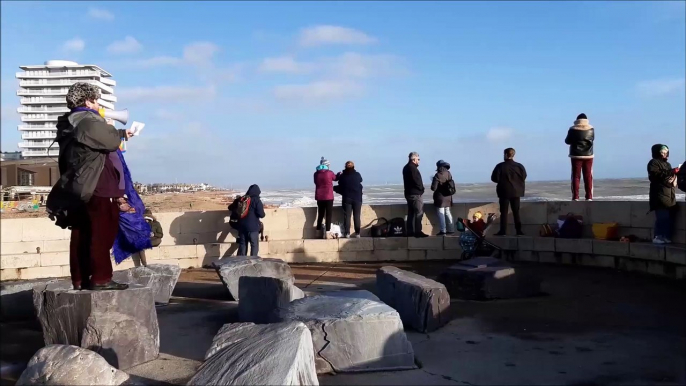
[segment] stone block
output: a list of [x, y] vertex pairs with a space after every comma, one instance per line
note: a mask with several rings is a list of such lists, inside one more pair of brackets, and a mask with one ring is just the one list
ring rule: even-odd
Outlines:
[[[541, 226], [539, 225], [547, 223], [547, 202], [522, 202], [520, 206], [520, 219], [523, 224]], [[510, 211], [508, 213], [508, 224], [514, 224], [514, 220], [510, 207]]]
[[679, 280], [683, 280], [686, 279], [686, 267], [676, 267], [675, 277]]
[[200, 259], [207, 258], [217, 258], [221, 256], [221, 243], [210, 243], [208, 244], [200, 244], [196, 246], [196, 254]]
[[197, 245], [174, 245], [172, 246], [159, 246], [159, 252], [158, 259], [170, 259], [193, 258], [197, 258]]
[[41, 253], [52, 252], [70, 252], [70, 240], [47, 240], [43, 242], [43, 246], [41, 249]]
[[268, 236], [269, 241], [283, 240], [288, 241], [294, 240], [311, 239], [317, 239], [321, 236], [315, 228], [293, 229], [289, 229], [282, 230], [265, 230], [265, 235]]
[[394, 267], [386, 266], [378, 270], [376, 274], [376, 287], [379, 295], [379, 299], [390, 306], [398, 312], [404, 325], [423, 333], [435, 331], [450, 321], [450, 297], [444, 285], [420, 275]]
[[499, 204], [496, 202], [491, 202], [489, 203], [467, 203], [465, 209], [468, 214], [464, 218], [468, 219], [472, 219], [473, 215], [479, 210], [485, 217], [490, 213], [494, 213], [499, 215], [500, 211]]
[[407, 238], [408, 248], [410, 250], [443, 250], [443, 237], [433, 237], [419, 238], [411, 237]]
[[456, 236], [448, 236], [443, 238], [443, 249], [446, 250], [457, 250], [461, 251], [462, 247], [460, 245], [460, 238]]
[[55, 278], [62, 277], [62, 270], [60, 266], [52, 266], [48, 267], [40, 267], [24, 268], [20, 268], [20, 280], [28, 280], [46, 278]]
[[552, 201], [546, 203], [547, 207], [547, 224], [557, 225], [558, 216], [565, 216], [570, 213], [583, 216], [583, 224], [592, 224], [590, 209], [590, 204], [593, 202], [579, 201], [558, 201], [554, 202]]
[[666, 246], [666, 261], [682, 265], [686, 265], [686, 247], [682, 246]]
[[60, 266], [61, 270], [61, 277], [65, 277], [70, 278], [71, 274], [70, 267], [69, 265], [63, 265], [65, 266]]
[[427, 251], [425, 250], [410, 250], [412, 251], [407, 251], [407, 260], [410, 261], [423, 261], [427, 260]]
[[518, 238], [513, 236], [496, 236], [489, 238], [489, 242], [497, 246], [506, 251], [516, 251], [518, 248]]
[[533, 251], [534, 249], [534, 237], [525, 236], [521, 236], [517, 238], [517, 247], [519, 251]]
[[294, 253], [304, 253], [304, 240], [295, 240], [273, 241], [270, 238], [269, 245], [269, 250], [270, 254], [275, 255]]
[[674, 229], [676, 234], [685, 234], [686, 228], [686, 203], [682, 202], [678, 203], [679, 208], [676, 217], [674, 225]]
[[370, 251], [374, 250], [374, 239], [370, 237], [365, 237], [361, 238], [340, 239], [338, 240], [339, 246], [339, 251], [343, 252], [350, 251]]
[[238, 308], [239, 320], [242, 322], [250, 322], [259, 324], [268, 323], [274, 318], [274, 311], [280, 308], [286, 307], [291, 301], [302, 298], [305, 296], [302, 290], [295, 286], [291, 280], [271, 277], [257, 277], [243, 276], [239, 278], [239, 293], [240, 299]]
[[535, 237], [533, 240], [533, 251], [540, 252], [555, 252], [555, 238], [550, 237], [544, 238], [539, 237]]
[[408, 249], [408, 238], [402, 237], [393, 237], [389, 238], [373, 238], [374, 248], [375, 251], [380, 250], [404, 250]]
[[610, 268], [615, 268], [615, 256], [609, 255], [590, 255], [585, 254], [578, 256], [577, 264], [585, 266], [597, 267]]
[[70, 251], [65, 251], [63, 252], [56, 252], [40, 253], [40, 265], [43, 267], [59, 265], [66, 265], [70, 264]]
[[439, 275], [438, 282], [444, 284], [452, 297], [471, 300], [480, 300], [514, 298], [532, 296], [540, 294], [540, 280], [532, 276], [519, 271], [504, 261], [490, 257], [478, 257], [473, 259], [469, 259], [449, 267]]
[[[426, 250], [426, 260], [457, 260], [461, 259], [461, 251], [457, 250]], [[416, 252], [418, 251], [410, 251], [409, 253]]]
[[4, 282], [0, 284], [0, 315], [3, 321], [10, 320], [29, 320], [34, 319], [36, 315], [33, 306], [32, 297], [33, 299], [33, 287], [37, 285], [52, 283], [58, 281], [55, 279], [35, 279], [33, 280], [25, 280], [9, 282]]
[[631, 201], [631, 222], [630, 224], [632, 228], [653, 228], [655, 220], [655, 216], [653, 212], [650, 212], [650, 209], [648, 201]]
[[265, 209], [265, 217], [261, 220], [264, 225], [264, 230], [289, 229], [288, 209], [279, 208], [275, 209]]
[[595, 201], [587, 203], [589, 210], [589, 218], [587, 223], [609, 223], [614, 222], [618, 223], [620, 227], [630, 227], [632, 214], [630, 201]]
[[538, 262], [539, 257], [537, 252], [534, 252], [530, 250], [519, 250], [515, 255], [515, 259], [519, 261], [534, 262]]
[[538, 261], [541, 263], [553, 264], [557, 264], [558, 262], [558, 258], [557, 258], [555, 253], [553, 252], [549, 252], [545, 251], [547, 252], [535, 252], [538, 256]]
[[556, 238], [555, 241], [555, 252], [560, 253], [583, 254], [593, 254], [593, 239], [570, 239]]
[[319, 383], [315, 369], [312, 337], [306, 326], [300, 322], [288, 322], [263, 325], [256, 325], [252, 323], [234, 323], [224, 325], [218, 332], [205, 356], [205, 361], [187, 384], [192, 385], [318, 385]]
[[413, 349], [404, 332], [402, 322], [398, 313], [386, 304], [368, 299], [316, 295], [293, 301], [278, 312], [278, 321], [301, 321], [311, 330], [317, 373], [374, 371], [416, 369]]
[[130, 384], [130, 376], [126, 373], [111, 366], [104, 358], [93, 351], [71, 345], [50, 345], [39, 350], [29, 361], [26, 368], [17, 381], [16, 385], [92, 385], [115, 386], [126, 384]]
[[665, 246], [655, 245], [651, 243], [645, 243], [635, 242], [633, 243], [629, 243], [629, 256], [633, 258], [652, 260], [665, 261]]
[[287, 213], [288, 223], [288, 229], [297, 230], [301, 230], [307, 228], [313, 228], [315, 227], [317, 212], [317, 208], [286, 208]]
[[597, 255], [614, 256], [629, 256], [629, 243], [627, 243], [616, 241], [597, 240], [593, 240], [593, 254]]
[[[8, 243], [22, 242], [23, 224], [24, 219], [2, 219], [0, 229], [0, 238], [3, 244]], [[38, 242], [43, 240], [39, 239]]]
[[0, 269], [0, 281], [3, 281], [16, 280], [20, 279], [20, 270], [16, 268], [12, 268], [8, 269]]
[[54, 222], [47, 218], [29, 218], [25, 219], [22, 219], [22, 241], [35, 241], [58, 240], [69, 240], [71, 233], [71, 231], [67, 229], [63, 229], [58, 226], [56, 226]]
[[159, 354], [159, 330], [152, 292], [150, 288], [132, 284], [128, 289], [119, 291], [77, 291], [72, 289], [69, 282], [57, 282], [34, 287], [33, 292], [33, 303], [39, 320], [41, 324], [46, 345], [57, 344], [73, 345], [91, 350], [103, 356], [108, 363], [116, 368], [124, 369], [156, 359]]
[[270, 258], [250, 257], [249, 256], [226, 259], [214, 264], [214, 266], [222, 282], [225, 286], [234, 300], [239, 300], [239, 280], [241, 276], [262, 277], [272, 277], [287, 280], [294, 284], [294, 279], [290, 267], [283, 260]]
[[367, 262], [376, 261], [374, 256], [373, 251], [347, 251], [345, 252], [338, 252], [338, 261], [343, 262]]
[[2, 255], [25, 254], [30, 254], [39, 253], [43, 250], [44, 242], [42, 241], [29, 241], [25, 242], [19, 241], [17, 242], [2, 242], [0, 245], [0, 252]]
[[151, 288], [155, 303], [164, 304], [168, 304], [181, 272], [181, 268], [177, 265], [163, 264], [151, 264], [145, 267], [135, 267], [127, 270], [115, 272], [112, 279], [120, 283], [135, 284]]
[[0, 265], [2, 269], [15, 268], [19, 268], [40, 267], [40, 254], [33, 253], [29, 254], [0, 255]]
[[338, 239], [330, 239], [326, 240], [320, 239], [318, 240], [303, 240], [303, 247], [304, 253], [308, 254], [324, 252], [338, 252]]
[[632, 272], [637, 272], [641, 273], [654, 275], [659, 276], [668, 276], [663, 262], [628, 258], [617, 258], [617, 269]]

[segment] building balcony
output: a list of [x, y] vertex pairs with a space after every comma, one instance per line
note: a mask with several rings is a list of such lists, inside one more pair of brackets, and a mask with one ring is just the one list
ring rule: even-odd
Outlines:
[[81, 77], [100, 77], [102, 76], [100, 72], [93, 70], [87, 70], [82, 70], [55, 71], [41, 70], [34, 71], [16, 72], [16, 78], [23, 79], [46, 78], [58, 78]]
[[55, 138], [56, 136], [56, 131], [51, 131], [53, 132], [40, 132], [40, 134], [32, 133], [28, 133], [22, 134], [21, 138], [24, 140], [51, 140]]
[[21, 89], [17, 91], [17, 95], [20, 96], [42, 95], [53, 96], [55, 95], [66, 96], [69, 88], [62, 88], [60, 89], [49, 89], [45, 90], [43, 89], [39, 90], [35, 90]]
[[111, 94], [102, 94], [101, 97], [101, 99], [112, 103], [116, 103], [117, 101], [117, 97]]
[[16, 109], [20, 113], [63, 113], [71, 111], [66, 107], [42, 107], [44, 108], [33, 106], [23, 106]]
[[36, 96], [32, 97], [24, 97], [20, 99], [20, 103], [28, 105], [39, 104], [66, 104], [66, 99], [58, 97], [51, 97]]
[[[17, 145], [21, 148], [29, 148], [46, 149], [54, 142], [51, 140], [46, 140], [44, 141], [27, 141], [21, 142]], [[56, 142], [54, 146], [57, 146]]]
[[58, 156], [59, 154], [59, 150], [52, 150], [52, 148], [48, 154], [48, 150], [28, 150], [22, 151], [22, 157], [35, 157]]
[[60, 115], [37, 114], [32, 114], [28, 115], [24, 115], [20, 118], [22, 122], [56, 122], [58, 118]]
[[36, 124], [18, 125], [17, 127], [19, 132], [20, 131], [33, 131], [52, 130], [56, 130], [56, 124], [54, 123], [46, 123], [44, 124]]
[[98, 87], [103, 91], [112, 94], [114, 90], [110, 87], [97, 80], [89, 79], [91, 80], [81, 80], [69, 79], [55, 80], [38, 79], [34, 80], [24, 80], [20, 81], [20, 87], [43, 87], [70, 86], [78, 82], [82, 82], [92, 84]]

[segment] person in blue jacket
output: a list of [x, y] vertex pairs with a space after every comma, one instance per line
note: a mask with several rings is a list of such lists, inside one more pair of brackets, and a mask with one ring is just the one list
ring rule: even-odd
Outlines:
[[[239, 246], [238, 253], [239, 256], [247, 256], [247, 245], [250, 244], [250, 256], [258, 256], [259, 249], [260, 219], [265, 217], [264, 207], [260, 197], [261, 191], [258, 185], [255, 184], [250, 186], [245, 195], [250, 198], [250, 203], [247, 209], [247, 214], [237, 220], [238, 236], [238, 242]], [[236, 203], [239, 207], [241, 205]]]

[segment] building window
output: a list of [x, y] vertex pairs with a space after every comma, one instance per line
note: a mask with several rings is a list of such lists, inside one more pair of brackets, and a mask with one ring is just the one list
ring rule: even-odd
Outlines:
[[35, 181], [34, 180], [34, 173], [29, 171], [19, 169], [18, 172], [19, 186], [34, 186]]

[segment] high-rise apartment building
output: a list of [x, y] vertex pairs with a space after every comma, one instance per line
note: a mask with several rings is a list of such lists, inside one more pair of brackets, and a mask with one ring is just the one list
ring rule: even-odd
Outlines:
[[20, 97], [21, 106], [17, 109], [21, 116], [21, 124], [17, 127], [22, 136], [22, 141], [18, 145], [22, 152], [23, 157], [36, 157], [57, 156], [59, 152], [56, 143], [48, 150], [56, 135], [56, 128], [57, 118], [69, 110], [66, 103], [66, 95], [70, 86], [77, 82], [85, 82], [98, 86], [101, 91], [101, 97], [98, 102], [102, 108], [113, 110], [117, 99], [114, 95], [115, 81], [111, 79], [111, 74], [96, 65], [82, 65], [75, 62], [59, 60], [49, 60], [43, 65], [35, 65], [19, 66], [23, 71], [16, 74], [20, 87], [16, 94]]

